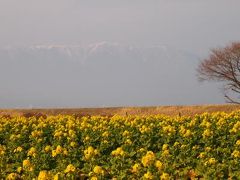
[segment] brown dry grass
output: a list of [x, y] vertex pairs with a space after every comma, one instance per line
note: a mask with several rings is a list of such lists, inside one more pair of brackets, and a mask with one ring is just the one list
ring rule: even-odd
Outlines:
[[62, 114], [66, 115], [67, 114], [81, 116], [97, 115], [108, 116], [112, 116], [116, 114], [121, 115], [146, 115], [163, 114], [172, 116], [181, 115], [192, 116], [196, 114], [201, 114], [204, 112], [216, 112], [218, 111], [231, 112], [235, 110], [240, 110], [240, 105], [198, 105], [194, 106], [166, 106], [144, 107], [126, 107], [104, 108], [89, 108], [57, 109], [4, 109], [0, 110], [0, 115], [9, 116], [7, 115], [14, 116], [22, 115], [25, 116], [30, 116], [55, 115]]

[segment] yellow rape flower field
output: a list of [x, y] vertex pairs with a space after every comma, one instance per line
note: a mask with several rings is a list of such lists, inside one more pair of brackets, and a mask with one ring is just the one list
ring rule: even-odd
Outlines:
[[112, 117], [95, 116], [81, 117], [76, 117], [73, 115], [61, 115], [42, 117], [24, 117], [20, 116], [12, 117], [0, 117], [0, 179], [35, 179], [37, 180], [58, 179], [160, 179], [164, 180], [171, 179], [240, 179], [240, 111], [236, 111], [231, 113], [226, 113], [220, 112], [208, 114], [196, 115], [192, 117], [170, 117], [165, 115], [129, 116], [122, 116], [116, 115]]

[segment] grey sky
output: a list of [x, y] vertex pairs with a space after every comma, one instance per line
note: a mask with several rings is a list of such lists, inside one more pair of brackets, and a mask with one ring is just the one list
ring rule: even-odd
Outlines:
[[236, 0], [100, 0], [43, 0], [39, 1], [27, 0], [1, 0], [0, 13], [0, 21], [1, 25], [0, 32], [0, 40], [1, 45], [45, 43], [85, 43], [103, 41], [123, 42], [133, 44], [150, 44], [159, 43], [172, 45], [198, 51], [204, 51], [210, 47], [219, 46], [234, 40], [240, 40], [239, 30], [240, 28], [240, 13], [239, 9], [240, 5], [240, 1]]
[[[79, 45], [83, 46], [102, 41], [111, 42], [142, 47], [148, 47], [158, 45], [164, 45], [193, 54], [195, 58], [193, 61], [206, 56], [211, 48], [225, 45], [231, 42], [240, 40], [240, 0], [0, 0], [0, 47], [22, 47], [43, 44]], [[199, 92], [199, 98], [189, 94], [190, 90], [182, 88], [175, 94], [179, 94], [175, 101], [165, 96], [157, 100], [156, 96], [161, 87], [149, 87], [138, 92], [135, 99], [129, 100], [122, 98], [124, 95], [116, 97], [108, 93], [101, 97], [93, 94], [97, 92], [93, 91], [91, 95], [96, 96], [94, 100], [87, 103], [82, 103], [73, 102], [76, 96], [67, 97], [67, 92], [59, 92], [59, 96], [66, 96], [65, 100], [58, 106], [70, 106], [129, 105], [148, 105], [167, 104], [178, 104], [220, 103], [224, 102], [219, 92], [215, 93], [217, 89], [218, 85], [199, 85], [194, 74], [194, 65], [191, 72], [192, 79], [184, 86], [199, 88], [203, 88]], [[41, 101], [36, 99], [34, 101], [34, 95], [41, 95], [40, 92], [34, 94], [34, 90], [26, 90], [17, 83], [11, 86], [5, 83], [5, 87], [1, 87], [0, 97], [7, 107], [19, 106], [34, 103], [40, 106], [57, 106], [57, 103], [51, 103], [51, 96], [55, 94], [45, 87], [45, 96], [41, 96]], [[110, 103], [110, 100], [105, 102], [103, 97], [108, 95], [113, 97], [114, 103]], [[72, 77], [70, 76], [63, 81], [70, 85], [77, 82], [71, 82]], [[24, 90], [18, 93], [14, 89], [17, 85]], [[204, 102], [203, 98], [207, 91], [211, 92]], [[52, 96], [52, 101], [56, 102], [57, 96]], [[167, 92], [168, 83], [165, 83], [165, 92]], [[133, 89], [130, 88], [128, 94], [133, 94]], [[31, 98], [20, 98], [25, 97], [32, 93]], [[8, 75], [8, 79], [14, 79], [12, 75]], [[76, 85], [76, 93], [81, 87]], [[190, 99], [186, 99], [188, 93]], [[28, 78], [29, 82], [34, 79]], [[138, 98], [145, 95], [143, 99]], [[208, 97], [213, 97], [212, 101]], [[0, 107], [5, 107], [2, 103]], [[84, 102], [88, 101], [87, 97]], [[12, 96], [9, 100], [8, 96]], [[135, 95], [128, 95], [132, 97]], [[173, 88], [170, 84], [169, 87]]]

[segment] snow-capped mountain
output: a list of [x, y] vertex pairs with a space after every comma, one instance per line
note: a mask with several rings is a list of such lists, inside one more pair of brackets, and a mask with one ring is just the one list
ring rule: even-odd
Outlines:
[[[95, 58], [99, 59], [100, 58], [95, 56], [111, 56], [119, 59], [120, 57], [129, 58], [133, 58], [137, 57], [136, 61], [147, 61], [156, 60], [161, 61], [161, 58], [169, 59], [174, 58], [174, 59], [178, 56], [189, 56], [188, 52], [180, 51], [175, 49], [171, 49], [166, 46], [158, 46], [140, 47], [136, 47], [129, 45], [125, 45], [117, 43], [101, 42], [96, 43], [84, 46], [82, 45], [36, 45], [25, 47], [6, 47], [0, 48], [0, 52], [1, 60], [6, 59], [21, 59], [21, 57], [27, 58], [28, 56], [33, 60], [42, 58], [46, 59], [59, 60], [57, 59], [71, 60], [84, 61], [88, 59]], [[111, 60], [116, 60], [115, 58]]]
[[0, 48], [0, 78], [1, 82], [0, 99], [0, 107], [14, 107], [19, 106], [26, 107], [30, 104], [37, 107], [62, 106], [66, 107], [97, 106], [153, 105], [170, 104], [189, 104], [196, 103], [196, 99], [200, 97], [204, 102], [204, 89], [200, 89], [197, 81], [195, 69], [198, 62], [198, 57], [190, 53], [165, 46], [151, 46], [139, 47], [117, 43], [100, 42], [88, 45], [35, 45], [27, 47], [8, 47]]

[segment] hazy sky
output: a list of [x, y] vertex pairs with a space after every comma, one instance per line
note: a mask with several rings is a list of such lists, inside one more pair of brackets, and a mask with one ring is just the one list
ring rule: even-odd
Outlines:
[[133, 44], [154, 44], [158, 43], [172, 45], [201, 52], [211, 47], [222, 45], [231, 41], [240, 40], [240, 20], [239, 22], [240, 13], [239, 9], [240, 5], [240, 0], [100, 0], [20, 0], [0, 0], [0, 21], [1, 25], [0, 32], [0, 45], [52, 43], [85, 43], [101, 41], [121, 42]]
[[[240, 0], [0, 0], [0, 47], [13, 46], [19, 47], [40, 44], [75, 44], [86, 45], [92, 43], [104, 41], [139, 46], [165, 45], [186, 51], [201, 57], [205, 57], [208, 53], [210, 48], [223, 46], [231, 42], [240, 40]], [[218, 86], [209, 85], [211, 92], [208, 99], [212, 97], [217, 98], [209, 101], [203, 101], [201, 98], [197, 99], [192, 93], [192, 100], [185, 101], [189, 103], [220, 103], [224, 101], [220, 93], [214, 94]], [[20, 107], [23, 100], [17, 96], [17, 90], [14, 90], [9, 86], [5, 93], [0, 95], [4, 101], [12, 107], [17, 101]], [[129, 101], [125, 101], [120, 97], [119, 101], [108, 105], [128, 105]], [[168, 101], [166, 96], [165, 101], [161, 104], [174, 104], [174, 101]], [[148, 91], [141, 95], [143, 96], [154, 91], [154, 87]], [[104, 97], [100, 102], [93, 104], [98, 106], [104, 103]], [[175, 102], [184, 104], [184, 97], [180, 100]], [[72, 104], [63, 102], [61, 106], [67, 106]], [[9, 100], [8, 95], [17, 98]], [[45, 106], [44, 99], [41, 99], [42, 106]], [[140, 101], [139, 105], [145, 105], [144, 101]], [[24, 104], [31, 104], [31, 100], [29, 100]], [[188, 94], [187, 90], [181, 89], [186, 94]], [[137, 101], [130, 104], [138, 105]], [[146, 104], [151, 106], [151, 100]], [[201, 97], [206, 94], [205, 89]], [[67, 94], [60, 93], [61, 97]], [[152, 104], [157, 105], [156, 100]], [[156, 99], [153, 94], [151, 98]], [[191, 74], [194, 78], [196, 74]], [[48, 99], [52, 95], [48, 94]], [[194, 82], [196, 87], [198, 83]]]

